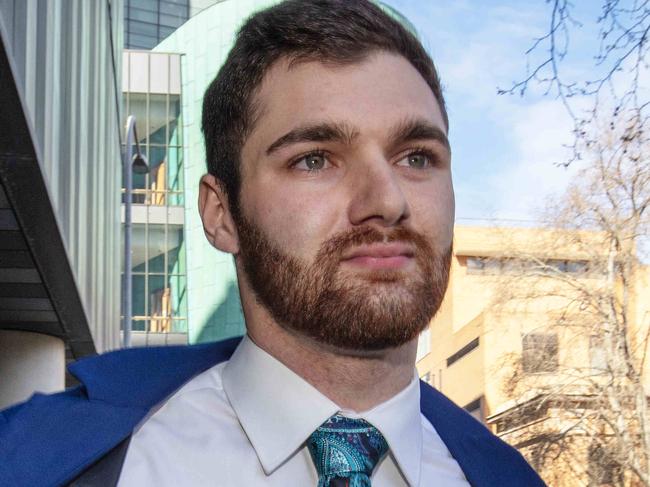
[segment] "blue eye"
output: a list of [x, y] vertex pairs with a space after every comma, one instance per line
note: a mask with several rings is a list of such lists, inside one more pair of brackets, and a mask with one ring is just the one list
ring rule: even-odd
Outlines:
[[425, 167], [431, 163], [428, 156], [421, 154], [412, 154], [407, 157], [408, 161], [408, 165], [411, 167], [420, 169]]
[[415, 169], [426, 169], [432, 167], [434, 159], [433, 156], [423, 151], [419, 150], [410, 153], [405, 156], [399, 161], [398, 161], [397, 165], [403, 166]]
[[320, 152], [312, 152], [295, 160], [295, 162], [291, 165], [294, 167], [301, 170], [312, 171], [317, 171], [325, 169], [329, 164], [329, 162], [325, 154]]

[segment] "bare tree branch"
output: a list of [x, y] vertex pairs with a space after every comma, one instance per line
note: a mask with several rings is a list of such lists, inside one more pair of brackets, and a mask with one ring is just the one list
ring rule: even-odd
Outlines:
[[643, 378], [650, 345], [650, 324], [640, 319], [638, 287], [640, 276], [650, 274], [637, 255], [638, 242], [647, 238], [650, 218], [646, 209], [650, 198], [650, 143], [637, 135], [641, 121], [621, 112], [605, 124], [597, 120], [587, 127], [592, 137], [585, 149], [585, 162], [566, 194], [551, 203], [545, 219], [550, 225], [536, 243], [503, 245], [504, 253], [495, 257], [490, 269], [497, 269], [500, 286], [493, 305], [502, 314], [516, 314], [529, 309], [546, 309], [543, 321], [528, 332], [530, 336], [557, 335], [556, 341], [549, 341], [550, 352], [557, 354], [559, 348], [574, 350], [581, 359], [569, 355], [550, 370], [545, 363], [550, 353], [538, 341], [538, 351], [505, 354], [495, 373], [501, 375], [504, 393], [514, 400], [514, 405], [491, 419], [500, 434], [523, 450], [550, 485], [571, 485], [650, 486], [650, 412]]
[[546, 34], [534, 39], [526, 54], [526, 74], [508, 88], [498, 88], [498, 94], [517, 94], [524, 97], [533, 84], [541, 86], [545, 95], [555, 97], [561, 101], [574, 123], [574, 142], [571, 147], [573, 153], [569, 160], [557, 162], [566, 165], [583, 158], [583, 153], [593, 138], [593, 134], [585, 129], [595, 118], [602, 118], [605, 113], [621, 122], [635, 121], [636, 127], [631, 137], [647, 137], [648, 107], [650, 103], [650, 94], [641, 84], [650, 71], [648, 52], [650, 44], [650, 0], [601, 0], [601, 13], [594, 19], [587, 19], [588, 23], [596, 27], [597, 37], [594, 41], [595, 49], [591, 56], [594, 74], [577, 77], [570, 71], [565, 72], [563, 64], [570, 52], [572, 34], [586, 25], [574, 17], [574, 4], [567, 0], [544, 0], [549, 7], [549, 24]]

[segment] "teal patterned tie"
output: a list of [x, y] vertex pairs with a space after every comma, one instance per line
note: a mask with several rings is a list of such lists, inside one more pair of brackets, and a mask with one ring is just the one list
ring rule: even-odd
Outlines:
[[370, 477], [376, 465], [388, 451], [388, 444], [380, 432], [368, 422], [362, 419], [352, 419], [336, 414], [320, 426], [309, 438], [307, 444], [319, 476], [318, 487], [371, 487]]

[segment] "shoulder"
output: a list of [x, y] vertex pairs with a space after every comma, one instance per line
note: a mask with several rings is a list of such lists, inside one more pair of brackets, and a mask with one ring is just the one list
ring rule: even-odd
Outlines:
[[191, 378], [216, 364], [228, 359], [239, 342], [239, 338], [223, 342], [196, 346], [147, 348], [122, 350], [80, 360], [68, 367], [81, 383], [78, 387], [52, 395], [35, 394], [27, 401], [0, 412], [0, 485], [59, 485], [75, 475], [131, 434], [133, 429], [152, 407], [170, 395]]
[[544, 483], [517, 450], [506, 443], [495, 435], [466, 411], [455, 404], [441, 393], [424, 382], [421, 382], [421, 412], [433, 426], [453, 456], [457, 461], [471, 484], [506, 487], [518, 487], [522, 485], [529, 487], [545, 487]]
[[124, 349], [77, 361], [67, 368], [82, 384], [90, 400], [100, 400], [123, 406], [150, 407], [169, 395], [189, 379], [218, 363], [228, 360], [242, 338], [235, 338], [219, 342], [199, 345]]

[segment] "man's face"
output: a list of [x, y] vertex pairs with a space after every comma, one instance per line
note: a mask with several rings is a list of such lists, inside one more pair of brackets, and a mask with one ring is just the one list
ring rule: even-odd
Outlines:
[[255, 98], [259, 115], [242, 151], [238, 262], [243, 276], [261, 304], [281, 326], [340, 349], [376, 350], [403, 344], [415, 338], [439, 308], [447, 283], [452, 238], [454, 202], [450, 168], [450, 157], [441, 110], [427, 83], [405, 58], [400, 56], [379, 52], [359, 63], [339, 66], [310, 62], [298, 63], [278, 62], [267, 74]]

